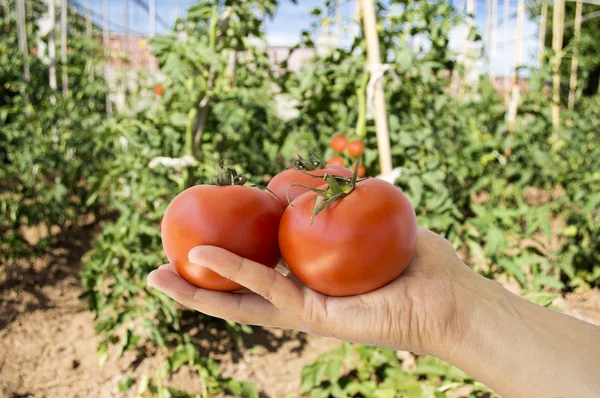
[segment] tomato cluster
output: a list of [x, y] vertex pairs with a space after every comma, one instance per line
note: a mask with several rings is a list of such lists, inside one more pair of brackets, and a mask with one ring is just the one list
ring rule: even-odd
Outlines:
[[197, 245], [211, 245], [220, 247], [269, 267], [275, 267], [282, 257], [294, 275], [309, 288], [330, 296], [345, 296], [366, 293], [382, 287], [399, 276], [411, 260], [417, 242], [417, 222], [414, 210], [405, 195], [394, 186], [382, 180], [369, 178], [358, 179], [359, 169], [353, 171], [338, 165], [326, 164], [319, 158], [304, 159], [299, 157], [290, 168], [281, 172], [272, 179], [266, 190], [244, 186], [245, 178], [237, 174], [233, 168], [221, 166], [217, 171], [214, 185], [201, 185], [189, 188], [178, 195], [167, 208], [161, 225], [163, 245], [167, 257], [184, 279], [201, 288], [229, 291], [238, 290], [241, 286], [205, 268], [188, 261], [188, 252]]
[[[331, 141], [331, 148], [337, 153], [342, 154], [345, 150], [351, 158], [358, 159], [364, 154], [364, 144], [359, 140], [349, 141], [345, 135], [335, 135]], [[340, 156], [334, 156], [329, 159], [327, 163], [343, 166], [345, 165], [345, 159]], [[365, 167], [361, 165], [358, 171], [358, 177], [361, 178], [366, 175], [366, 171]]]

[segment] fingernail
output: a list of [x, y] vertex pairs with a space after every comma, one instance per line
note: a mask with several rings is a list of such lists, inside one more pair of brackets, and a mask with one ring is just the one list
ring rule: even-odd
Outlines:
[[147, 285], [155, 289], [159, 290], [161, 289], [156, 288], [155, 284], [154, 284], [153, 280], [156, 274], [156, 271], [153, 271], [149, 273], [146, 279]]
[[197, 265], [209, 268], [206, 260], [205, 255], [207, 247], [203, 246], [197, 246], [190, 250], [188, 254], [188, 260], [193, 263]]

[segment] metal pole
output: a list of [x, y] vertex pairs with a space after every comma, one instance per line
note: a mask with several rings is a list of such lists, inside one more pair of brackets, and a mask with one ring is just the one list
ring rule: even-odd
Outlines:
[[487, 60], [488, 66], [489, 67], [491, 63], [490, 61], [491, 53], [491, 35], [492, 37], [491, 28], [491, 5], [493, 0], [486, 0], [485, 7], [486, 24], [485, 39], [485, 52]]
[[[92, 0], [88, 0], [88, 5], [86, 11], [86, 34], [88, 38], [93, 39], [93, 35], [92, 12]], [[95, 65], [91, 63], [89, 70], [89, 80], [92, 81], [94, 80], [95, 69], [94, 71]]]
[[558, 129], [560, 122], [560, 76], [559, 71], [562, 55], [562, 51], [564, 28], [564, 16], [565, 4], [564, 0], [555, 0], [553, 16], [553, 50], [556, 55], [559, 55], [556, 60], [553, 66], [553, 101], [551, 109], [552, 109], [552, 122], [554, 129]]
[[516, 49], [515, 59], [514, 80], [513, 87], [512, 85], [511, 99], [508, 112], [508, 128], [509, 132], [514, 131], [514, 126], [518, 110], [518, 104], [520, 100], [520, 92], [518, 72], [521, 65], [523, 33], [523, 25], [525, 9], [524, 0], [518, 0], [517, 21], [517, 26]]
[[[155, 0], [149, 0], [149, 37], [152, 38], [156, 35], [156, 15]], [[150, 69], [152, 72], [156, 71], [156, 61], [154, 57], [150, 51], [149, 59], [150, 61]]]
[[[55, 1], [53, 0], [48, 0], [48, 8], [50, 23], [48, 45], [49, 59], [50, 63], [49, 68], [49, 83], [50, 87], [53, 91], [57, 91], [56, 66], [56, 56], [55, 33], [56, 24]], [[50, 99], [53, 106], [56, 102], [56, 98], [53, 94]]]
[[[123, 0], [123, 24], [124, 28], [123, 37], [123, 51], [126, 57], [129, 57], [129, 32], [128, 25], [129, 19], [128, 6], [129, 0]], [[126, 62], [124, 66], [125, 76], [125, 91], [128, 92], [128, 62]]]
[[26, 32], [26, 26], [25, 9], [24, 0], [16, 0], [17, 16], [17, 23], [18, 43], [20, 51], [24, 57], [24, 78], [26, 82], [30, 82], [30, 71], [28, 59], [28, 52]]
[[511, 84], [510, 73], [510, 66], [508, 60], [509, 43], [508, 34], [508, 26], [510, 6], [510, 0], [504, 0], [503, 7], [503, 18], [504, 50], [505, 51], [504, 64], [505, 68], [504, 73], [504, 88], [505, 100], [507, 104], [510, 97]]
[[582, 4], [579, 0], [576, 4], [576, 10], [574, 32], [574, 42], [572, 62], [571, 68], [570, 83], [569, 85], [570, 89], [568, 100], [568, 106], [571, 110], [574, 106], [576, 94], [576, 86], [577, 82], [579, 43], [581, 35]]
[[[392, 163], [385, 98], [381, 78], [377, 78], [375, 82], [373, 104], [374, 102], [375, 118], [381, 174], [388, 175], [392, 170]], [[367, 43], [368, 61], [371, 72], [371, 79], [375, 73], [383, 73], [377, 70], [382, 69], [376, 18], [373, 0], [360, 0], [365, 34]]]
[[110, 98], [110, 82], [109, 84], [110, 76], [110, 47], [109, 24], [109, 0], [103, 0], [103, 43], [105, 56], [104, 75], [105, 80], [108, 88], [106, 95], [106, 110], [109, 115], [112, 114], [112, 104]]
[[68, 76], [67, 53], [67, 28], [68, 30], [67, 21], [67, 0], [61, 0], [61, 13], [60, 17], [61, 29], [61, 59], [62, 81], [62, 94], [65, 98], [68, 94]]
[[545, 48], [545, 42], [546, 30], [548, 7], [548, 0], [543, 0], [541, 7], [541, 12], [539, 28], [538, 49], [538, 58], [540, 66], [541, 67], [543, 63], [544, 54]]
[[492, 13], [491, 20], [492, 18], [491, 25], [490, 50], [490, 60], [493, 62], [496, 52], [497, 41], [496, 36], [497, 36], [498, 20], [498, 0], [491, 0], [492, 2], [491, 15]]

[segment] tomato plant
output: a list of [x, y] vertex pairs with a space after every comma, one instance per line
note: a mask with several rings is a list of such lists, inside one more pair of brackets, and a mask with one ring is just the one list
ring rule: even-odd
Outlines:
[[257, 188], [244, 186], [246, 179], [230, 167], [219, 167], [214, 185], [200, 185], [189, 188], [178, 195], [168, 206], [162, 222], [162, 241], [166, 256], [182, 277], [195, 286], [207, 289], [228, 291], [239, 290], [241, 286], [220, 276], [212, 271], [189, 262], [188, 253], [193, 247], [201, 245], [217, 246], [272, 268], [276, 266], [281, 258], [277, 241], [279, 223], [283, 211], [279, 202], [268, 193]]
[[305, 285], [319, 292], [333, 296], [345, 296], [366, 293], [381, 287], [398, 277], [411, 260], [417, 241], [417, 222], [415, 213], [409, 201], [400, 190], [393, 185], [378, 179], [367, 179], [356, 182], [356, 175], [350, 180], [326, 176], [328, 187], [317, 192], [312, 191], [302, 195], [284, 212], [279, 229], [279, 242], [282, 255], [291, 272]]
[[348, 140], [346, 136], [344, 135], [337, 135], [332, 138], [331, 143], [331, 147], [334, 151], [338, 153], [342, 153], [346, 148], [348, 144]]
[[339, 165], [331, 164], [324, 164], [323, 160], [312, 155], [310, 159], [304, 159], [300, 157], [296, 160], [292, 162], [292, 167], [277, 174], [269, 183], [267, 187], [270, 190], [282, 200], [285, 207], [299, 196], [308, 191], [308, 188], [316, 188], [323, 185], [323, 179], [318, 177], [323, 177], [325, 174], [346, 177], [352, 176], [352, 171]]
[[353, 141], [352, 141], [348, 144], [347, 151], [350, 156], [354, 158], [358, 158], [363, 155], [364, 149], [364, 144], [359, 140], [355, 140]]

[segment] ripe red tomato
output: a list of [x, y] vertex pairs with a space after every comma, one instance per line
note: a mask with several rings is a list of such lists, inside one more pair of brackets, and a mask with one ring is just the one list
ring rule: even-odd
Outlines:
[[169, 205], [162, 220], [162, 242], [166, 256], [175, 267], [180, 276], [197, 287], [214, 290], [229, 291], [240, 290], [242, 286], [224, 278], [208, 269], [189, 262], [188, 253], [194, 246], [207, 245], [217, 246], [272, 268], [276, 266], [281, 258], [278, 246], [278, 228], [283, 210], [280, 204], [268, 193], [254, 187], [235, 185], [222, 186], [208, 185], [198, 185], [181, 192]]
[[393, 185], [378, 179], [369, 179], [356, 183], [356, 188], [346, 196], [334, 202], [315, 216], [311, 224], [311, 218], [318, 194], [314, 192], [307, 193], [297, 198], [293, 205], [285, 210], [279, 229], [279, 244], [283, 258], [294, 275], [304, 284], [314, 290], [330, 296], [346, 296], [366, 293], [382, 287], [399, 276], [411, 260], [417, 241], [417, 222], [415, 213], [410, 203], [403, 193]]
[[154, 87], [154, 93], [159, 96], [162, 96], [164, 92], [164, 89], [162, 85], [158, 84]]
[[[310, 176], [323, 176], [326, 174], [345, 177], [352, 177], [352, 171], [344, 167], [336, 165], [327, 165], [323, 168], [304, 172], [295, 168], [287, 169], [277, 174], [269, 183], [267, 187], [283, 201], [283, 206], [287, 207], [289, 203], [287, 198], [288, 188], [293, 184], [300, 184], [315, 188], [322, 186], [324, 182], [322, 178], [315, 178]], [[308, 192], [308, 189], [300, 186], [294, 186], [289, 189], [289, 200], [292, 201], [304, 193]]]
[[363, 155], [364, 149], [364, 145], [361, 141], [357, 140], [353, 140], [355, 141], [350, 142], [348, 146], [347, 151], [350, 156], [354, 158], [358, 158]]
[[331, 147], [334, 151], [338, 153], [342, 153], [346, 148], [348, 144], [348, 140], [346, 136], [342, 135], [337, 135], [332, 138], [331, 143]]
[[345, 161], [342, 157], [338, 156], [333, 156], [335, 157], [331, 157], [327, 162], [328, 165], [331, 165], [344, 166], [345, 162]]
[[[366, 168], [361, 164], [358, 169], [357, 177], [360, 178], [364, 177], [366, 174]], [[355, 165], [352, 166], [352, 171], [354, 171]]]

